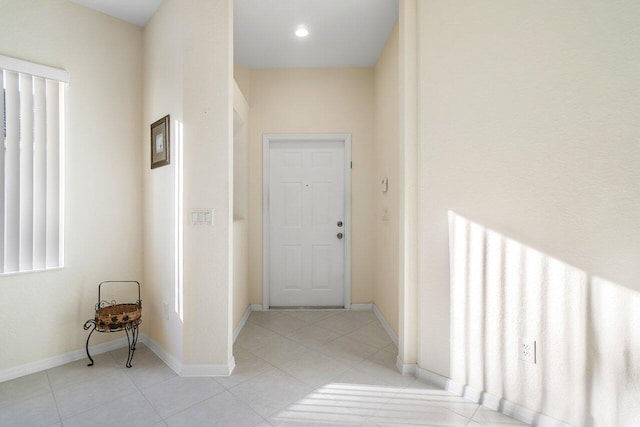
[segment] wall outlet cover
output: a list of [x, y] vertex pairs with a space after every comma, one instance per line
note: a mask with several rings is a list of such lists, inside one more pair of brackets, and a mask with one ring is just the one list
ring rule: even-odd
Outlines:
[[519, 345], [518, 349], [519, 353], [519, 358], [520, 360], [534, 364], [536, 364], [536, 343], [535, 339], [531, 338], [519, 338]]

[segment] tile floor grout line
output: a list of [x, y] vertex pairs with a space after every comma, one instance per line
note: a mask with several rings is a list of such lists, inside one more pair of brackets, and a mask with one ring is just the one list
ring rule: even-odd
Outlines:
[[474, 418], [479, 409], [480, 409], [481, 405], [480, 403], [475, 403], [477, 404], [476, 408], [471, 416], [470, 418], [469, 416], [469, 423], [468, 421], [467, 426], [472, 422], [474, 422], [473, 418]]
[[[130, 376], [128, 371], [125, 371], [125, 374], [133, 384], [134, 386], [142, 396], [144, 399], [163, 422], [165, 421], [165, 420], [157, 410], [153, 404], [152, 404], [139, 386], [131, 376]], [[168, 379], [157, 383], [155, 384], [159, 384], [165, 381], [167, 381], [172, 378]], [[115, 359], [115, 357], [111, 356]], [[132, 368], [128, 368], [126, 369], [130, 369]]]
[[[285, 338], [294, 342], [307, 350], [319, 353], [331, 359], [349, 366], [344, 371], [337, 374], [332, 378], [334, 378], [344, 374], [349, 371], [356, 369], [358, 365], [367, 360], [384, 367], [384, 365], [378, 363], [370, 358], [385, 350], [383, 349], [390, 344], [380, 347], [371, 346], [376, 349], [371, 355], [362, 358], [362, 360], [352, 365], [344, 363], [343, 361], [323, 353], [320, 349], [314, 348], [293, 339], [283, 333], [271, 329], [267, 326], [253, 324], [262, 327]], [[338, 334], [338, 337], [323, 344], [324, 345], [337, 340], [353, 333], [375, 322], [377, 318], [358, 326], [352, 331], [342, 334], [335, 332], [316, 324], [324, 319], [314, 323], [304, 322], [308, 324], [290, 332], [293, 333], [309, 325], [314, 325]], [[275, 368], [312, 388], [314, 393], [328, 384], [326, 383], [316, 387], [309, 384], [303, 380], [277, 367]], [[398, 391], [392, 396], [387, 398], [380, 404], [383, 405], [388, 403], [402, 391]], [[249, 352], [267, 363], [272, 364], [251, 351]], [[363, 417], [363, 423], [370, 419], [367, 417]], [[404, 385], [401, 389], [406, 389]], [[389, 343], [394, 344], [391, 340]], [[258, 352], [259, 349], [253, 350]], [[395, 368], [393, 371], [396, 372]]]
[[[202, 400], [195, 402], [182, 410], [180, 410], [167, 416], [166, 418], [161, 416], [158, 412], [158, 414], [163, 422], [166, 424], [167, 420], [172, 417], [180, 414], [194, 407], [195, 406], [207, 401], [225, 392], [229, 392], [230, 391], [223, 387], [223, 390], [217, 393]], [[155, 411], [155, 407], [149, 402], [154, 409]], [[146, 395], [145, 398], [146, 400]]]
[[47, 377], [49, 388], [53, 397], [60, 424], [63, 425], [63, 421], [60, 412], [56, 395], [52, 385], [48, 370], [46, 370], [45, 373]]
[[[260, 325], [255, 326], [260, 326], [287, 339], [292, 341], [306, 349], [306, 350], [316, 352], [337, 362], [342, 363], [348, 366], [345, 370], [335, 375], [334, 378], [354, 369], [364, 361], [369, 360], [372, 362], [384, 367], [385, 366], [370, 359], [375, 355], [384, 350], [384, 346], [380, 348], [374, 347], [376, 350], [369, 357], [364, 357], [359, 361], [353, 364], [348, 364], [339, 359], [326, 354], [319, 349], [312, 348], [300, 342], [293, 340], [284, 334]], [[292, 377], [315, 390], [316, 390], [326, 385], [326, 383], [314, 388], [314, 386], [282, 369], [272, 364], [267, 360], [262, 358], [254, 352], [265, 346], [262, 346], [253, 351], [245, 349], [255, 356], [286, 374]], [[338, 337], [326, 343], [327, 344], [340, 338], [350, 334], [376, 321], [378, 319], [375, 319], [370, 322], [359, 326], [354, 330]], [[394, 344], [391, 340], [389, 344]], [[396, 373], [396, 369], [392, 370]]]
[[[164, 423], [166, 424], [167, 419], [179, 414], [191, 408], [208, 400], [225, 392], [228, 392], [228, 390], [224, 385], [219, 383], [214, 377], [210, 377], [215, 381], [215, 383], [222, 387], [222, 391], [219, 392], [202, 400], [195, 402], [182, 410], [176, 412], [168, 415], [164, 417], [158, 412], [155, 406], [151, 403], [142, 389], [138, 385], [132, 377], [126, 372], [125, 372], [129, 378], [134, 384], [144, 398], [149, 404]], [[167, 382], [177, 377], [181, 377], [178, 375], [173, 376], [148, 386], [155, 386], [159, 384]]]
[[[331, 355], [323, 354], [321, 350], [310, 348], [301, 343], [295, 342], [307, 350], [308, 350], [320, 353], [322, 355], [329, 358], [334, 361], [342, 363], [348, 366], [346, 370], [336, 375], [337, 376], [341, 375], [348, 371], [352, 369], [362, 361], [358, 362], [352, 365], [348, 365], [341, 360], [330, 356]], [[252, 351], [248, 350], [243, 347], [246, 351], [248, 351], [256, 357], [262, 360], [266, 363], [301, 382], [310, 387], [315, 389], [325, 386], [323, 385], [316, 388], [312, 385], [311, 385], [278, 367], [274, 365], [270, 362]], [[363, 359], [363, 361], [367, 359]]]
[[[73, 414], [65, 418], [64, 419], [60, 413], [61, 424], [64, 425], [65, 421], [95, 409], [101, 405], [96, 406], [92, 407]], [[114, 401], [122, 397], [133, 395], [136, 391], [130, 391], [132, 392], [122, 395], [120, 395], [112, 399], [101, 402], [104, 403], [109, 403]], [[129, 376], [126, 370], [124, 373], [131, 382], [135, 388], [139, 390], [136, 383]], [[65, 389], [69, 387], [80, 385], [82, 383], [73, 383], [65, 386], [60, 389]], [[55, 392], [50, 384], [54, 397], [55, 399]], [[56, 399], [56, 405], [59, 413], [59, 406], [58, 408], [57, 397]], [[110, 355], [114, 361], [115, 361], [115, 356]], [[119, 350], [121, 349], [117, 349], [109, 352], [108, 353]], [[96, 375], [101, 375], [100, 373]], [[48, 371], [47, 376], [48, 378]]]
[[[241, 397], [236, 394], [230, 389], [226, 390], [231, 394], [237, 399], [239, 400], [251, 410], [259, 416], [265, 419], [271, 424], [268, 420], [269, 419], [256, 411], [248, 402], [244, 401]], [[286, 404], [282, 407], [273, 412], [269, 417], [273, 416], [279, 412], [284, 408], [290, 405], [295, 402], [295, 401]], [[283, 371], [276, 367], [275, 369], [276, 369], [285, 374], [290, 376], [289, 374]], [[257, 376], [260, 376], [264, 374], [261, 374]]]
[[113, 402], [118, 399], [123, 397], [127, 397], [132, 395], [136, 393], [137, 392], [133, 391], [132, 392], [121, 395], [109, 400], [101, 402], [99, 405], [94, 406], [90, 408], [85, 409], [66, 417], [66, 418], [61, 417], [63, 426], [65, 423], [65, 421], [85, 413], [94, 410], [100, 406], [100, 405], [109, 403]]
[[[259, 326], [283, 337], [300, 345], [308, 350], [317, 351], [327, 357], [339, 362], [346, 363], [339, 359], [326, 354], [321, 350], [310, 347], [300, 342], [293, 339], [282, 333], [269, 328], [258, 324], [253, 326]], [[373, 323], [378, 319], [374, 319], [368, 323], [358, 326], [355, 330], [342, 334], [330, 330], [321, 326], [315, 325], [319, 327], [338, 334], [339, 336], [334, 339], [330, 340], [323, 344], [323, 346], [346, 336], [353, 333], [369, 324]], [[371, 354], [371, 356], [362, 358], [363, 360], [367, 360], [375, 354], [383, 349], [385, 347], [378, 348], [373, 346], [377, 351]], [[247, 349], [243, 347], [245, 350], [249, 351], [256, 356], [261, 357], [253, 352], [270, 344], [258, 347], [255, 351], [247, 350]], [[353, 367], [361, 362], [361, 361], [349, 366]], [[326, 319], [323, 319], [315, 323], [317, 323]], [[390, 339], [390, 343], [393, 344], [393, 343]], [[298, 330], [303, 328], [304, 326], [298, 329]], [[331, 316], [335, 318], [335, 315]], [[308, 323], [311, 324], [316, 324], [314, 323]]]

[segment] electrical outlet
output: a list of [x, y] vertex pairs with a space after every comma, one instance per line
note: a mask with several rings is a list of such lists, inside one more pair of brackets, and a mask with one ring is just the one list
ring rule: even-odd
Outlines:
[[536, 341], [531, 338], [519, 338], [519, 359], [523, 361], [531, 363], [536, 364]]

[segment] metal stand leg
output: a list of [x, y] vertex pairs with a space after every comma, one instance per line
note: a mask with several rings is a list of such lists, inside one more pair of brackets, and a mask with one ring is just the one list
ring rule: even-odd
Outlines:
[[[131, 368], [133, 364], [131, 364], [134, 354], [136, 347], [138, 336], [138, 325], [130, 325], [130, 328], [124, 328], [127, 335], [128, 345], [128, 356], [126, 364], [126, 368]], [[131, 329], [131, 339], [129, 333], [129, 329]]]
[[89, 345], [89, 341], [92, 334], [95, 330], [97, 326], [96, 323], [95, 319], [91, 319], [86, 321], [83, 327], [85, 331], [89, 329], [92, 325], [93, 327], [86, 341], [86, 352], [90, 362], [87, 366], [93, 366], [94, 362], [94, 361], [90, 355], [88, 347]]

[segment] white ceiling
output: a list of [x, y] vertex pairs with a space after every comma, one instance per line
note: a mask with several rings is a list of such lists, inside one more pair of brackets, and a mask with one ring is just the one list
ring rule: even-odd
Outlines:
[[[234, 61], [249, 68], [315, 67], [374, 66], [398, 17], [398, 0], [234, 0]], [[305, 25], [309, 31], [309, 36], [303, 39], [293, 36], [297, 25]]]
[[158, 9], [163, 0], [70, 0], [73, 2], [123, 20], [142, 27]]
[[[234, 61], [249, 68], [320, 67], [374, 66], [398, 17], [398, 0], [234, 0]], [[73, 2], [143, 27], [164, 0], [70, 0]], [[294, 36], [294, 31], [300, 25], [305, 25], [309, 31], [309, 36], [303, 39]]]

